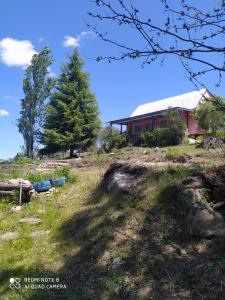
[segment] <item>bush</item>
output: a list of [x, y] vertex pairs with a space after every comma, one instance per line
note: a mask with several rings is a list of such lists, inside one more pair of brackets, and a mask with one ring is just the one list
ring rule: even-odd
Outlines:
[[128, 137], [126, 133], [120, 133], [118, 129], [109, 127], [105, 127], [107, 128], [103, 128], [100, 134], [99, 140], [101, 148], [102, 149], [106, 152], [108, 153], [109, 152], [113, 149], [120, 149], [127, 146], [128, 144]]
[[170, 160], [176, 158], [180, 155], [180, 150], [177, 148], [169, 148], [166, 152], [166, 158]]
[[55, 178], [64, 177], [68, 180], [66, 181], [72, 182], [72, 183], [77, 181], [77, 177], [73, 174], [72, 175], [71, 171], [69, 167], [62, 167], [64, 168], [55, 169], [54, 171], [47, 173], [35, 172], [31, 172], [27, 174], [27, 179], [32, 182], [38, 181], [42, 181], [47, 180], [51, 178]]
[[225, 138], [225, 131], [224, 131], [220, 130], [222, 131], [217, 131], [215, 135], [216, 136], [214, 137]]
[[196, 138], [197, 141], [201, 141], [205, 139], [205, 137], [201, 135], [200, 135], [197, 137]]
[[225, 99], [220, 97], [212, 97], [208, 99], [207, 100], [207, 101], [202, 102], [197, 108], [194, 113], [194, 116], [197, 121], [199, 126], [206, 131], [209, 135], [213, 135], [220, 129], [224, 129], [225, 117], [225, 112], [220, 110], [218, 110], [216, 103], [221, 103], [221, 105], [225, 105]]
[[180, 144], [182, 141], [183, 136], [182, 138], [180, 131], [175, 128], [158, 128], [151, 132], [144, 132], [141, 136], [141, 146], [146, 147], [161, 147], [172, 146]]

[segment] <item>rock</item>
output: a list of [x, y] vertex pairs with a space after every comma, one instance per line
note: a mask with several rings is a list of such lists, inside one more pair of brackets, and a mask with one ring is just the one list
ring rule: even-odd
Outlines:
[[158, 254], [154, 255], [154, 260], [158, 261], [159, 262], [164, 262], [164, 258], [162, 254]]
[[121, 257], [118, 257], [114, 258], [114, 259], [112, 263], [112, 268], [113, 270], [118, 268], [119, 267], [123, 264], [124, 264], [124, 262]]
[[147, 155], [148, 153], [148, 151], [146, 149], [144, 152], [143, 150], [143, 155]]
[[186, 250], [181, 248], [180, 250], [180, 254], [186, 256], [184, 255], [188, 255], [187, 254]]
[[38, 209], [37, 212], [41, 214], [45, 213], [47, 211], [44, 209]]
[[31, 189], [29, 192], [30, 196], [33, 196], [39, 194], [34, 190], [36, 189]]
[[9, 240], [13, 240], [18, 238], [19, 237], [19, 233], [17, 232], [7, 232], [1, 235], [0, 236], [0, 240], [5, 240], [3, 241]]
[[198, 208], [193, 218], [192, 225], [191, 223], [190, 233], [195, 236], [211, 237], [216, 236], [225, 236], [225, 223], [223, 218], [221, 214], [217, 212], [212, 211], [208, 211], [207, 209], [202, 210]]
[[213, 208], [215, 210], [220, 210], [220, 209], [225, 207], [225, 202], [219, 202], [215, 204], [214, 203]]
[[224, 140], [223, 138], [215, 137], [209, 137], [207, 138], [202, 141], [201, 142], [198, 146], [198, 147], [206, 149], [214, 149], [222, 147], [224, 147]]
[[117, 189], [121, 190], [125, 192], [133, 192], [138, 182], [143, 179], [143, 175], [146, 173], [147, 169], [146, 167], [136, 165], [132, 165], [121, 163], [113, 163], [106, 172], [103, 179], [102, 183], [102, 187], [106, 192], [110, 192], [115, 190]]
[[184, 184], [186, 188], [199, 189], [204, 187], [204, 185], [203, 181], [201, 177], [188, 177], [183, 181], [183, 185]]
[[10, 210], [11, 212], [16, 213], [22, 210], [23, 207], [21, 206], [13, 206]]
[[146, 298], [144, 297], [149, 297], [151, 292], [153, 291], [152, 287], [149, 285], [147, 285], [143, 287], [138, 291], [140, 292], [138, 292], [140, 296]]
[[225, 223], [222, 215], [214, 210], [215, 205], [211, 201], [210, 196], [210, 192], [206, 185], [202, 176], [198, 176], [194, 177], [189, 177], [184, 180], [181, 184], [174, 184], [165, 190], [162, 195], [162, 199], [169, 200], [171, 209], [173, 213], [180, 221], [185, 228], [188, 233], [194, 236], [204, 237], [225, 236]]
[[47, 231], [35, 231], [30, 234], [30, 237], [34, 238], [38, 238], [48, 236], [48, 235], [50, 231], [49, 230]]
[[165, 251], [162, 252], [165, 254], [174, 254], [176, 252], [176, 248], [171, 245], [166, 245], [165, 247]]
[[19, 220], [19, 223], [24, 224], [40, 224], [41, 222], [41, 220], [39, 218], [35, 217], [26, 217], [28, 218], [23, 218]]
[[188, 143], [191, 145], [196, 144], [196, 140], [192, 138], [188, 138]]

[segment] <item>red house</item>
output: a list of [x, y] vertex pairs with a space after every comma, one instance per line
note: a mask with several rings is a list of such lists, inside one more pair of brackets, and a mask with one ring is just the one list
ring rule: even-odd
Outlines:
[[151, 131], [159, 127], [164, 129], [167, 125], [167, 111], [172, 108], [176, 110], [183, 118], [185, 122], [187, 135], [191, 137], [195, 137], [204, 133], [204, 131], [200, 128], [198, 126], [193, 116], [193, 110], [196, 109], [200, 102], [207, 98], [211, 96], [210, 92], [206, 89], [202, 89], [172, 97], [160, 100], [154, 101], [144, 104], [138, 106], [135, 110], [130, 117], [125, 118], [111, 121], [109, 122], [111, 125], [116, 124], [121, 126], [121, 133], [123, 130], [123, 125], [126, 125], [126, 130], [129, 135], [140, 135], [144, 131]]

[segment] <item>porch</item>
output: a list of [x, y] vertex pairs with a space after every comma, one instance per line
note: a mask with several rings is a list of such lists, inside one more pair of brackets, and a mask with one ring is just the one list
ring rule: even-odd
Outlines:
[[[124, 130], [124, 125], [126, 128], [126, 132], [127, 132], [129, 136], [134, 135], [141, 135], [142, 132], [147, 131], [152, 131], [157, 128], [166, 128], [168, 125], [167, 118], [168, 108], [167, 110], [157, 111], [157, 112], [145, 114], [137, 116], [120, 119], [111, 121], [109, 123], [112, 127], [114, 124], [120, 126], [120, 132], [122, 133]], [[191, 134], [189, 130], [190, 126], [193, 122], [191, 114], [191, 110], [185, 109], [178, 107], [174, 109], [176, 113], [181, 115], [184, 120], [188, 134]]]

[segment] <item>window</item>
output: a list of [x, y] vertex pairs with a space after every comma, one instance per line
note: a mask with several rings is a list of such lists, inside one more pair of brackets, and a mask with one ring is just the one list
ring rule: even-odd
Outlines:
[[160, 123], [160, 128], [166, 128], [168, 124], [167, 125], [167, 120], [161, 120]]
[[134, 134], [141, 134], [142, 130], [142, 126], [141, 125], [137, 125], [135, 126], [134, 127]]
[[157, 128], [158, 128], [158, 124], [155, 122], [153, 122], [153, 130]]
[[146, 131], [152, 131], [152, 126], [153, 128], [152, 123], [153, 122], [151, 122], [147, 124], [146, 127]]

